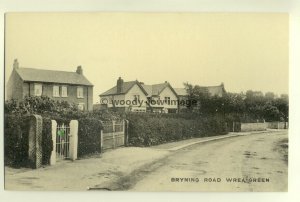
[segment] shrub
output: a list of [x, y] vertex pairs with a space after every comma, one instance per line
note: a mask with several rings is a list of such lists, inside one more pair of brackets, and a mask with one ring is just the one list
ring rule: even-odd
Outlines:
[[[28, 141], [29, 134], [29, 130], [30, 126], [29, 121], [30, 116], [24, 116], [17, 114], [11, 114], [9, 115], [5, 115], [4, 137], [5, 145], [5, 165], [9, 165], [15, 167], [25, 167], [30, 166], [28, 163], [28, 159], [29, 139]], [[42, 139], [42, 164], [49, 164], [50, 160], [51, 153], [53, 149], [51, 121], [51, 119], [47, 118], [43, 118]]]
[[82, 118], [78, 120], [79, 124], [78, 129], [78, 156], [81, 157], [85, 155], [100, 152], [101, 148], [101, 133], [102, 125], [100, 120], [93, 118]]
[[218, 135], [227, 133], [227, 129], [226, 124], [223, 118], [217, 116], [205, 117], [200, 117], [199, 114], [161, 114], [139, 113], [127, 113], [125, 118], [129, 120], [129, 145], [136, 146], [148, 146], [160, 144], [168, 142], [191, 138], [194, 137], [200, 137]]
[[29, 117], [27, 116], [13, 115], [5, 115], [4, 124], [4, 143], [5, 147], [4, 152], [4, 156], [5, 165], [9, 165], [15, 167], [24, 167], [28, 166], [27, 161], [28, 163], [28, 150], [29, 122]]

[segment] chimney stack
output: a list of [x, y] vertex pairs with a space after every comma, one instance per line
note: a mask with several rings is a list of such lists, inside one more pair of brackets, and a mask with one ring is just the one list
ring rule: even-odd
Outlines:
[[83, 75], [83, 71], [81, 66], [78, 66], [76, 72], [78, 74]]
[[122, 78], [120, 76], [119, 79], [117, 81], [117, 93], [122, 93], [123, 92], [123, 88], [124, 82]]
[[14, 59], [13, 67], [14, 69], [18, 69], [19, 67], [19, 63], [17, 59]]

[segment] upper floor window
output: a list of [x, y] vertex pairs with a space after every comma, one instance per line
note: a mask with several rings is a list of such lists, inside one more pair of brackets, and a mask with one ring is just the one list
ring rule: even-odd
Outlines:
[[170, 97], [165, 97], [165, 104], [171, 105], [170, 104]]
[[53, 97], [59, 97], [59, 86], [53, 86]]
[[37, 96], [41, 96], [42, 94], [42, 84], [34, 84], [34, 95]]
[[61, 89], [61, 96], [63, 97], [67, 97], [68, 95], [67, 90], [67, 86], [62, 86]]
[[83, 87], [77, 87], [77, 98], [83, 98]]
[[140, 95], [134, 95], [134, 99], [135, 101], [140, 100]]

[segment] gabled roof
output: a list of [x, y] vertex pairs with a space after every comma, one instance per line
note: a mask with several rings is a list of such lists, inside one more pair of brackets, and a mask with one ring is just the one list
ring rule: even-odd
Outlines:
[[86, 77], [82, 75], [75, 72], [58, 71], [54, 70], [48, 70], [29, 68], [19, 68], [14, 70], [16, 70], [16, 71], [23, 81], [40, 82], [52, 83], [69, 84], [92, 86], [94, 85], [86, 79]]
[[222, 85], [218, 86], [210, 86], [206, 87], [211, 96], [215, 96], [215, 95], [219, 96], [223, 96], [223, 95], [225, 92], [224, 86]]
[[174, 89], [176, 92], [178, 96], [184, 96], [188, 94], [186, 89], [184, 88], [174, 88]]
[[133, 81], [123, 82], [123, 87], [121, 92], [117, 92], [117, 86], [115, 86], [105, 92], [99, 95], [101, 96], [116, 95], [121, 94], [125, 94], [136, 84], [138, 85], [145, 94], [147, 96], [158, 96], [166, 87], [170, 87], [171, 91], [177, 96], [177, 94], [176, 92], [168, 82], [158, 84], [150, 85], [146, 85], [136, 80], [137, 81]]
[[117, 86], [115, 86], [105, 92], [99, 95], [102, 96], [115, 95], [122, 94], [126, 94], [136, 83], [139, 86], [146, 96], [147, 95], [148, 95], [147, 91], [146, 91], [140, 83], [140, 82], [136, 80], [137, 81], [133, 81], [123, 82], [123, 87], [121, 92], [117, 92]]
[[[224, 96], [222, 95], [226, 92], [223, 84], [222, 84], [218, 86], [199, 86], [199, 88], [206, 92], [207, 92], [212, 96], [216, 96], [214, 95], [220, 96]], [[184, 96], [188, 95], [188, 94], [185, 88], [174, 88], [174, 89], [179, 96]]]
[[176, 92], [168, 82], [163, 83], [150, 85], [148, 85], [142, 84], [143, 87], [147, 92], [149, 96], [159, 96], [162, 91], [167, 87], [170, 87], [171, 91], [173, 91], [173, 92], [177, 97], [177, 93]]

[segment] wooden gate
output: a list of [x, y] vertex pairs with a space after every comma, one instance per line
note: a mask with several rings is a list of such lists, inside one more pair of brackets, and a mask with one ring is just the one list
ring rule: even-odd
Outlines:
[[68, 159], [70, 156], [70, 144], [69, 146], [70, 140], [70, 129], [69, 125], [61, 124], [63, 125], [57, 125], [56, 142], [56, 159], [59, 160], [64, 159]]
[[124, 146], [125, 142], [125, 121], [123, 120], [119, 121], [113, 121], [103, 122], [103, 140], [102, 147], [104, 150], [107, 149], [112, 149], [117, 147]]

